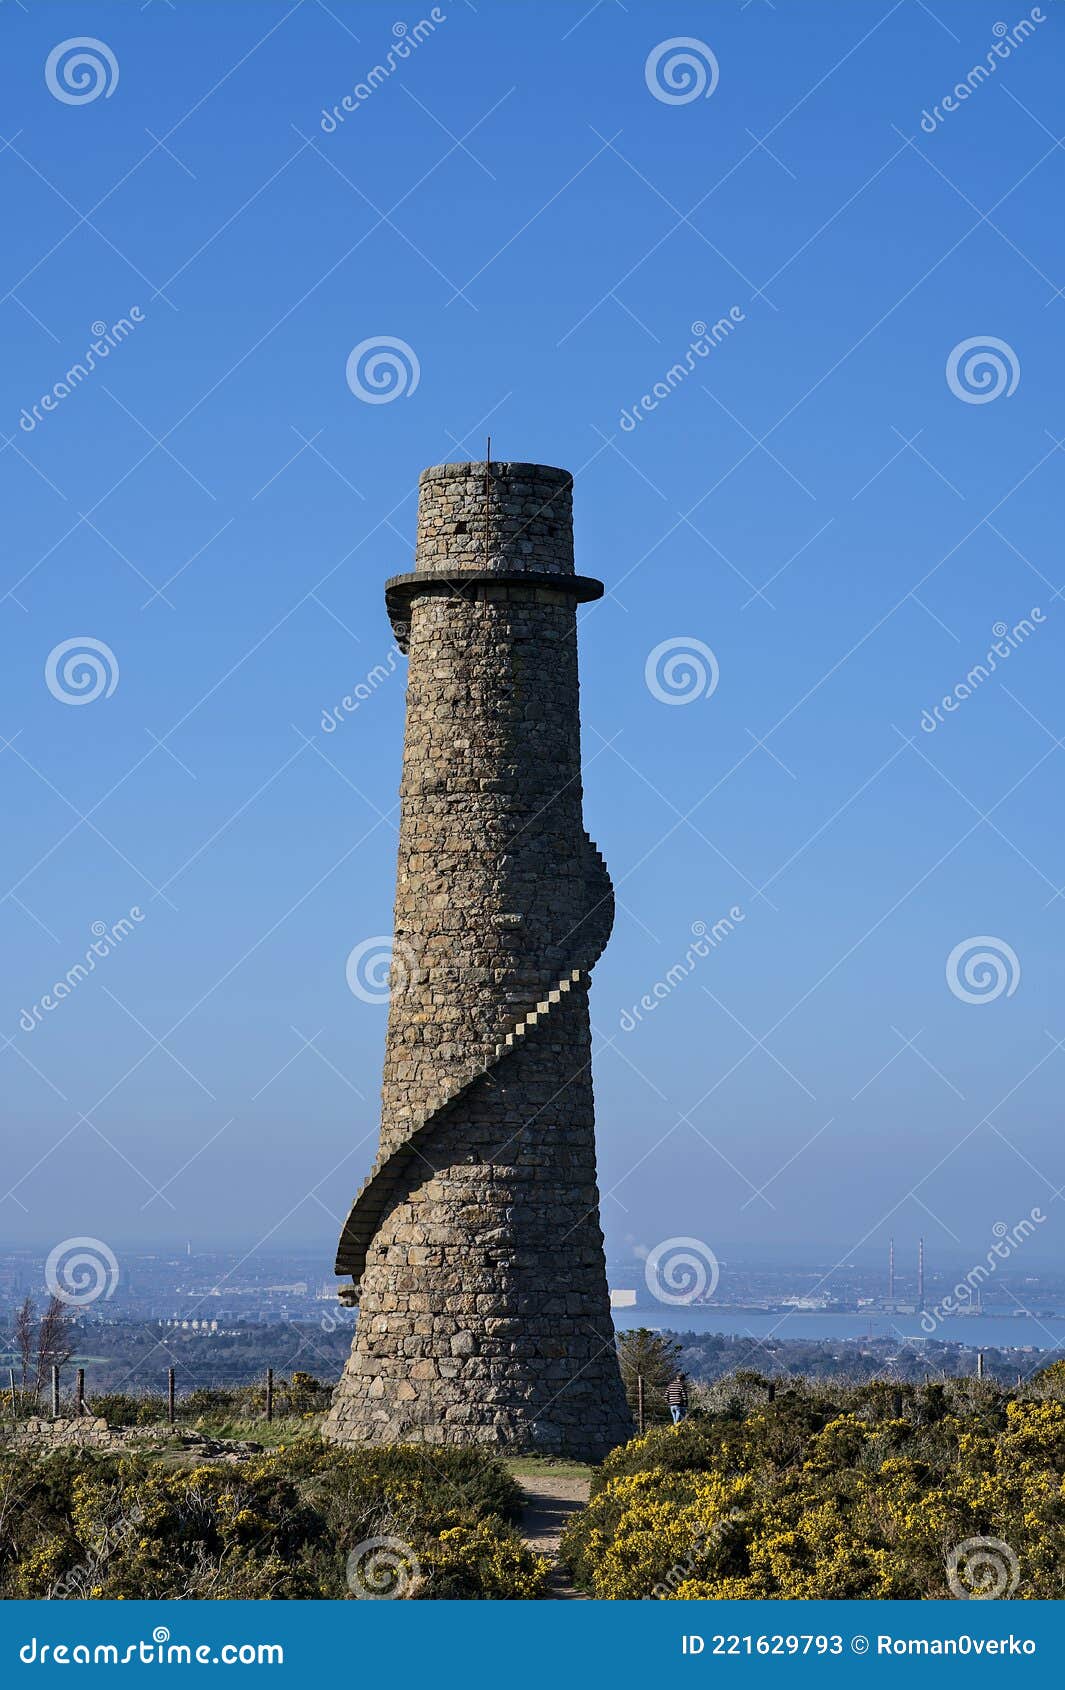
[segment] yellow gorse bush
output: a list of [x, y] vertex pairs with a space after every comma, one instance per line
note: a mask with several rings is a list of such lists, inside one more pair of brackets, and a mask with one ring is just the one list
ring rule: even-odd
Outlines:
[[611, 1599], [935, 1598], [951, 1595], [949, 1556], [972, 1539], [992, 1539], [1016, 1600], [1065, 1596], [1065, 1405], [1058, 1399], [1064, 1381], [1055, 1377], [1043, 1393], [1037, 1381], [1025, 1396], [967, 1382], [906, 1389], [903, 1415], [883, 1413], [893, 1403], [882, 1387], [790, 1387], [753, 1412], [691, 1417], [677, 1429], [658, 1428], [612, 1454], [600, 1472], [588, 1510], [569, 1527], [562, 1548], [580, 1586], [596, 1597]]
[[451, 1597], [535, 1599], [546, 1595], [547, 1565], [524, 1546], [511, 1525], [521, 1494], [507, 1470], [485, 1453], [419, 1447], [339, 1451], [310, 1436], [239, 1463], [184, 1464], [173, 1452], [122, 1457], [68, 1449], [37, 1456], [0, 1447], [0, 1596], [147, 1600], [185, 1598], [343, 1598], [360, 1595], [358, 1581], [349, 1577], [349, 1559], [366, 1543], [384, 1536], [399, 1538], [420, 1572], [399, 1591], [405, 1599]]

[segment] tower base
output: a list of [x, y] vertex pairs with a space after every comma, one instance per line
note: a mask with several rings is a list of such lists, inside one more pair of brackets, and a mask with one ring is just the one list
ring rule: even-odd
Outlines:
[[[433, 1136], [432, 1162], [384, 1218], [370, 1249], [361, 1286], [354, 1345], [322, 1432], [335, 1443], [482, 1445], [501, 1452], [544, 1454], [597, 1463], [634, 1432], [619, 1373], [607, 1289], [590, 1123], [591, 1087], [586, 1069], [554, 1096], [541, 1049], [511, 1054], [493, 1086], [478, 1087]], [[579, 991], [559, 1016], [575, 1033], [584, 1021], [586, 1006]]]

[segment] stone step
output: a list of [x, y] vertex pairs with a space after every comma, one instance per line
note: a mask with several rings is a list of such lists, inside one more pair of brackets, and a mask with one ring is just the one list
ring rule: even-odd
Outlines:
[[600, 894], [585, 920], [590, 924], [592, 953], [582, 966], [572, 967], [526, 1017], [507, 1033], [503, 1042], [495, 1044], [493, 1056], [486, 1056], [469, 1075], [452, 1088], [395, 1152], [376, 1161], [370, 1174], [360, 1187], [348, 1218], [337, 1259], [337, 1267], [359, 1279], [365, 1265], [366, 1251], [409, 1158], [414, 1140], [427, 1135], [438, 1116], [458, 1102], [474, 1085], [487, 1079], [491, 1085], [490, 1071], [533, 1028], [590, 971], [606, 943], [613, 921], [613, 890], [603, 854], [589, 835], [585, 835], [588, 852], [594, 860], [593, 880], [606, 880], [606, 893], [596, 884], [589, 889], [593, 898]]

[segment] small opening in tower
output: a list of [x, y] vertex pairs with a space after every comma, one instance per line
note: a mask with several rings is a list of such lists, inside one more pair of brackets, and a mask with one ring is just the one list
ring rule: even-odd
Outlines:
[[465, 535], [468, 531], [468, 524], [464, 521], [460, 521], [456, 523], [454, 531], [456, 535]]

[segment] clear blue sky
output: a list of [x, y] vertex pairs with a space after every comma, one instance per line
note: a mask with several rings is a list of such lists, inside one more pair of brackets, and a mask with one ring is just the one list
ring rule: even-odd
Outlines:
[[[690, 1234], [718, 1251], [880, 1249], [887, 1237], [983, 1256], [995, 1223], [1048, 1213], [1032, 1252], [1060, 1253], [1063, 884], [1061, 523], [1065, 297], [1060, 6], [939, 124], [928, 113], [1026, 12], [988, 0], [562, 5], [446, 2], [441, 23], [330, 133], [320, 123], [425, 12], [371, 4], [17, 5], [3, 5], [3, 329], [3, 738], [3, 994], [6, 1238], [46, 1245], [70, 1236], [318, 1244], [328, 1273], [337, 1224], [374, 1151], [385, 1012], [348, 991], [347, 953], [391, 924], [404, 664], [329, 736], [320, 719], [390, 653], [381, 582], [410, 565], [419, 469], [484, 451], [574, 471], [579, 568], [610, 589], [581, 615], [586, 811], [619, 890], [619, 923], [594, 980], [599, 1153], [610, 1255]], [[644, 681], [647, 654], [667, 639], [711, 647], [720, 671], [713, 696], [670, 707]], [[384, 405], [361, 402], [344, 377], [353, 347], [385, 336], [408, 343], [421, 371], [414, 389]], [[79, 636], [105, 643], [119, 666], [113, 692], [74, 708], [48, 690], [48, 653]], [[1017, 989], [976, 1005], [949, 990], [945, 963], [957, 944], [987, 934], [1017, 955]], [[68, 104], [46, 86], [50, 49], [80, 35], [105, 42], [119, 69], [109, 95]], [[670, 104], [648, 88], [647, 55], [674, 36], [701, 40], [719, 67], [712, 95]], [[1011, 393], [966, 403], [946, 380], [952, 349], [988, 335], [1003, 343]], [[622, 1015], [686, 956], [693, 928], [736, 907], [744, 921], [629, 1033]], [[19, 1019], [133, 905], [146, 917], [31, 1033]], [[933, 733], [920, 720], [1034, 606], [1046, 619]], [[620, 417], [686, 356], [693, 331], [735, 308], [732, 332], [631, 429]], [[31, 430], [32, 406], [133, 306], [144, 320]]]

